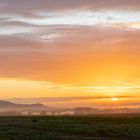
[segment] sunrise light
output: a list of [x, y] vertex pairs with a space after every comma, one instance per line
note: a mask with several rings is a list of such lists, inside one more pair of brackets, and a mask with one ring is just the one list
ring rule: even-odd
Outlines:
[[4, 0], [0, 0], [0, 89], [1, 99], [13, 101], [17, 102], [24, 98], [24, 103], [26, 103], [27, 99], [30, 98], [32, 103], [36, 97], [36, 102], [42, 103], [42, 98], [51, 98], [51, 101], [44, 103], [53, 107], [89, 106], [101, 108], [110, 105], [111, 101], [121, 101], [120, 107], [135, 107], [139, 106], [140, 98], [140, 43], [139, 39], [140, 33], [140, 20], [139, 1], [116, 0], [112, 2], [109, 0], [70, 0], [43, 0], [39, 1], [35, 0], [28, 0], [20, 1], [12, 0], [12, 2]]
[[118, 101], [118, 98], [114, 97], [113, 96], [112, 101]]

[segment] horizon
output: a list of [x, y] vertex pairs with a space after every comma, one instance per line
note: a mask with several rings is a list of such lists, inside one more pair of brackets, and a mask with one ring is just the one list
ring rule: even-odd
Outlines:
[[6, 101], [17, 104], [21, 105], [24, 104], [28, 105], [33, 104], [41, 104], [46, 106], [50, 108], [64, 109], [77, 108], [81, 107], [85, 108], [87, 107], [91, 108], [95, 108], [98, 110], [113, 110], [117, 112], [117, 110], [122, 109], [126, 110], [131, 109], [131, 113], [132, 112], [136, 110], [138, 111], [136, 112], [140, 112], [140, 109], [139, 102], [134, 102], [128, 103], [126, 99], [132, 98], [135, 99], [134, 96], [130, 97], [123, 96], [112, 98], [108, 96], [104, 97], [100, 97], [96, 96], [98, 97], [53, 97], [31, 98], [6, 98], [0, 99], [0, 101]]
[[[114, 104], [113, 104], [110, 106], [99, 107], [97, 106], [85, 106], [85, 104], [80, 106], [58, 106], [59, 105], [53, 106], [49, 106], [45, 104], [41, 103], [34, 103], [28, 102], [30, 103], [26, 103], [20, 102], [23, 100], [21, 99], [16, 99], [15, 101], [7, 100], [0, 100], [0, 116], [80, 116], [78, 115], [83, 116], [106, 115], [110, 115], [108, 116], [115, 114], [122, 115], [136, 115], [136, 116], [140, 114], [140, 109], [139, 107], [123, 106], [117, 106]], [[111, 100], [116, 102], [116, 98], [115, 98]], [[18, 100], [20, 101], [18, 104]]]
[[101, 109], [105, 107], [112, 109], [113, 107], [122, 108], [140, 108], [140, 25], [140, 0], [117, 0], [113, 2], [109, 0], [70, 0], [72, 1], [66, 0], [26, 0], [22, 1], [16, 0], [0, 0], [0, 99], [22, 104], [42, 103], [51, 107], [67, 108], [72, 107], [93, 107]]

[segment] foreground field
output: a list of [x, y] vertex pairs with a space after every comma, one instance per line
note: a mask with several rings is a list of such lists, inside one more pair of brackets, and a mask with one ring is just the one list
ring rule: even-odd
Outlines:
[[138, 116], [116, 116], [110, 117], [112, 116], [96, 117], [98, 116], [94, 117], [1, 117], [0, 120], [0, 140], [140, 140], [140, 117]]

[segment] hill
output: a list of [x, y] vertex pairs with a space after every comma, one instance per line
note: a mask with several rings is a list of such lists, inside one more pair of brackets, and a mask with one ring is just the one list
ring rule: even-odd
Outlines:
[[14, 110], [15, 111], [20, 110], [20, 111], [24, 110], [28, 111], [37, 110], [35, 111], [39, 110], [42, 110], [47, 108], [48, 107], [42, 104], [18, 104], [7, 101], [0, 100], [0, 111]]

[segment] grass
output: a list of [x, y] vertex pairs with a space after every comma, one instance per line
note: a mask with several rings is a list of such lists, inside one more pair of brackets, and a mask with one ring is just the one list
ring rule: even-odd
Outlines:
[[1, 117], [0, 120], [0, 140], [140, 140], [140, 117], [138, 116], [130, 116], [132, 117], [124, 116], [112, 116], [114, 117], [109, 116], [99, 117], [96, 116], [92, 117]]

